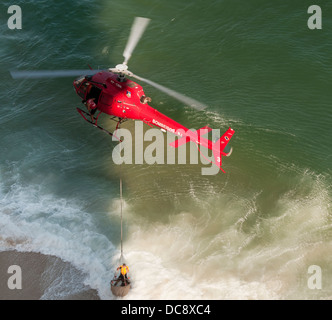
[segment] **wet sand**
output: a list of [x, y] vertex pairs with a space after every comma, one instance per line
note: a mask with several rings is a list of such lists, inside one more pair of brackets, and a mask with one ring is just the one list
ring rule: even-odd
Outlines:
[[[5, 251], [0, 253], [0, 300], [37, 300], [41, 299], [52, 300], [98, 300], [100, 299], [96, 290], [90, 288], [83, 283], [85, 277], [83, 273], [74, 267], [69, 263], [62, 260], [58, 257], [29, 252]], [[8, 282], [11, 277], [15, 277], [16, 272], [8, 273], [8, 268], [13, 265], [17, 265], [21, 268], [22, 276], [22, 289], [9, 289]]]

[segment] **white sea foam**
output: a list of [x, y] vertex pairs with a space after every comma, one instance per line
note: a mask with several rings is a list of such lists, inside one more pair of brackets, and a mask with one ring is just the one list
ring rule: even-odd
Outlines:
[[[15, 184], [5, 194], [3, 188], [0, 197], [0, 250], [15, 249], [19, 251], [38, 252], [59, 257], [65, 261], [69, 262], [86, 274], [85, 284], [97, 289], [101, 297], [107, 297], [108, 286], [110, 279], [110, 264], [114, 251], [114, 246], [105, 235], [101, 234], [94, 225], [92, 217], [77, 204], [64, 199], [59, 199], [51, 195], [43, 195], [39, 187], [31, 185], [25, 187]], [[52, 287], [46, 292], [45, 297], [51, 297]], [[72, 287], [73, 294], [78, 288]]]
[[[151, 223], [143, 218], [135, 219], [135, 215], [129, 212], [134, 208], [126, 207], [130, 218], [129, 239], [125, 242], [126, 258], [132, 267], [132, 276], [135, 280], [133, 289], [127, 297], [129, 299], [267, 299], [310, 298], [314, 297], [327, 298], [331, 295], [327, 286], [331, 278], [331, 259], [328, 254], [332, 248], [332, 239], [322, 238], [321, 230], [331, 229], [330, 198], [323, 181], [319, 179], [314, 181], [307, 176], [303, 178], [311, 183], [306, 185], [307, 193], [303, 192], [303, 179], [282, 195], [270, 212], [260, 212], [258, 203], [259, 193], [248, 199], [243, 199], [230, 207], [226, 207], [222, 214], [208, 221], [199, 219], [195, 214], [188, 212], [170, 216], [168, 223]], [[313, 264], [321, 265], [325, 272], [326, 281], [325, 290], [315, 294], [307, 288], [308, 267]], [[244, 226], [248, 219], [255, 219], [254, 224]], [[197, 195], [193, 195], [193, 200], [197, 203]]]

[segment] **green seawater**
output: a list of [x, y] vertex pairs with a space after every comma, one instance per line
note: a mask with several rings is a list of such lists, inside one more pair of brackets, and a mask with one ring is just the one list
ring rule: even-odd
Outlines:
[[[135, 284], [127, 299], [332, 299], [332, 257], [331, 177], [332, 125], [331, 109], [332, 93], [332, 1], [261, 1], [257, 0], [159, 1], [100, 1], [14, 1], [22, 10], [22, 30], [11, 30], [7, 27], [9, 0], [0, 2], [0, 135], [0, 250], [13, 249], [52, 254], [72, 263], [87, 274], [86, 284], [98, 290], [101, 299], [113, 299], [108, 286], [119, 255], [120, 241], [119, 194], [119, 177], [124, 181], [124, 250]], [[166, 165], [115, 165], [112, 157], [116, 141], [84, 122], [75, 109], [81, 104], [73, 89], [72, 78], [12, 80], [9, 70], [56, 70], [112, 67], [121, 62], [132, 23], [136, 16], [148, 17], [152, 20], [129, 61], [130, 71], [208, 104], [207, 110], [198, 111], [182, 104], [146, 84], [142, 84], [145, 92], [152, 98], [151, 106], [189, 128], [200, 128], [206, 125], [224, 132], [230, 126], [236, 131], [230, 143], [234, 150], [231, 157], [224, 159], [223, 167], [226, 172], [215, 175], [201, 175], [202, 165], [184, 164]], [[320, 5], [322, 12], [322, 29], [310, 30], [306, 24], [310, 16], [307, 11], [312, 4]], [[321, 289], [309, 289], [308, 282], [312, 275], [307, 271], [311, 265], [319, 266], [322, 274]], [[101, 119], [103, 126], [114, 130], [116, 125], [105, 116]], [[122, 127], [134, 132], [134, 122], [125, 122]], [[50, 289], [44, 298], [58, 298]], [[149, 275], [150, 268], [156, 268], [159, 274]]]

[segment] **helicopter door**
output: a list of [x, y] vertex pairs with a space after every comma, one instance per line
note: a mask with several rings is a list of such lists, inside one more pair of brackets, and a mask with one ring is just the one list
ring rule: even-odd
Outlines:
[[99, 98], [102, 91], [101, 89], [95, 86], [90, 84], [90, 86], [87, 90], [86, 98], [85, 99], [87, 100], [95, 98], [94, 99], [96, 100], [94, 100], [97, 105]]
[[113, 101], [113, 96], [110, 95], [103, 92], [100, 99], [98, 106], [100, 110], [104, 110], [105, 111], [110, 109], [112, 105]]

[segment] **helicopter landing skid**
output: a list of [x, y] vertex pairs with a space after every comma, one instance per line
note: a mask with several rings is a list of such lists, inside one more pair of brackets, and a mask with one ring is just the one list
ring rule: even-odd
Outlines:
[[[85, 115], [89, 116], [91, 115], [87, 112], [77, 107], [78, 108], [76, 108], [79, 113], [83, 118], [86, 121], [95, 127], [99, 129], [107, 134], [111, 136], [115, 136], [120, 142], [122, 142], [122, 140], [118, 139], [115, 135], [107, 130], [101, 127], [95, 123], [88, 119], [87, 119]], [[121, 122], [122, 121], [119, 121], [119, 125]]]
[[130, 119], [126, 118], [120, 118], [113, 116], [111, 117], [110, 118], [110, 119], [116, 122], [117, 122], [116, 130], [119, 129], [121, 124], [126, 121]]

